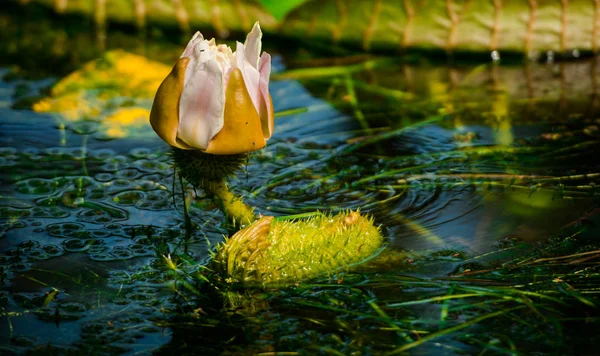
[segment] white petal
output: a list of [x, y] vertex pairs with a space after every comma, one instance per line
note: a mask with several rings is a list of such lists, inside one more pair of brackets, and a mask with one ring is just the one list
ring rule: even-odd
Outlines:
[[271, 70], [271, 58], [270, 53], [264, 52], [260, 59], [260, 67], [259, 71], [260, 75], [259, 84], [261, 103], [259, 111], [259, 116], [262, 123], [267, 123], [262, 127], [268, 127], [268, 132], [264, 132], [266, 140], [270, 138], [273, 132], [274, 125], [273, 118], [269, 118], [269, 114], [268, 111], [271, 105], [271, 99], [269, 93], [269, 82]]
[[201, 62], [192, 57], [187, 69], [192, 68], [191, 72], [186, 71], [186, 76], [184, 82], [184, 88], [180, 99], [179, 110], [179, 125], [177, 137], [186, 144], [197, 149], [206, 149], [211, 139], [222, 129], [224, 122], [224, 112], [225, 98], [223, 76], [219, 65], [215, 59]]
[[245, 56], [245, 52], [244, 45], [239, 42], [236, 43], [235, 62], [235, 66], [241, 70], [244, 80], [246, 87], [254, 105], [258, 113], [260, 106], [259, 74], [259, 73], [256, 67], [254, 67], [246, 60]]
[[245, 56], [248, 61], [254, 68], [258, 70], [259, 61], [259, 57], [261, 50], [262, 44], [261, 40], [262, 38], [262, 34], [258, 20], [254, 25], [252, 30], [247, 36], [244, 44], [245, 50]]
[[199, 40], [192, 49], [189, 57], [190, 61], [186, 69], [185, 78], [185, 82], [184, 86], [187, 85], [187, 80], [192, 77], [193, 73], [199, 69], [197, 68], [202, 68], [201, 64], [210, 61], [214, 61], [216, 58], [216, 47], [212, 47], [209, 41], [203, 40]]
[[180, 58], [189, 57], [192, 55], [193, 50], [199, 42], [203, 41], [204, 39], [203, 35], [198, 31], [197, 31], [189, 42], [185, 49]]
[[265, 52], [264, 51], [262, 55], [260, 58], [260, 67], [259, 69], [261, 84], [264, 82], [268, 88], [271, 70], [271, 57], [269, 53]]

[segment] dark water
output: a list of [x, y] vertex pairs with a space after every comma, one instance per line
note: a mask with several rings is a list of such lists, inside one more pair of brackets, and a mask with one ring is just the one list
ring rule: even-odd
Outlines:
[[[268, 42], [275, 61], [271, 92], [276, 112], [302, 108], [298, 113], [277, 117], [275, 134], [264, 150], [252, 154], [245, 172], [240, 172], [230, 185], [261, 213], [279, 215], [358, 208], [373, 216], [390, 242], [385, 251], [359, 274], [347, 276], [349, 287], [335, 289], [339, 276], [272, 294], [255, 291], [233, 304], [244, 312], [223, 314], [199, 309], [193, 322], [182, 313], [189, 300], [180, 296], [158, 261], [155, 240], [160, 236], [172, 251], [182, 250], [184, 224], [180, 192], [173, 196], [173, 171], [167, 147], [144, 120], [117, 124], [126, 134], [110, 136], [116, 124], [107, 122], [105, 111], [94, 117], [68, 117], [65, 113], [35, 113], [30, 105], [49, 95], [49, 87], [84, 63], [116, 47], [171, 64], [182, 48], [176, 39], [142, 39], [111, 32], [99, 43], [93, 33], [83, 32], [69, 37], [57, 23], [15, 24], [4, 15], [2, 23], [32, 34], [54, 29], [41, 44], [25, 34], [4, 41], [0, 86], [0, 312], [0, 350], [10, 353], [75, 350], [81, 353], [145, 353], [178, 350], [212, 353], [276, 352], [375, 353], [392, 350], [417, 338], [394, 329], [409, 324], [416, 330], [438, 325], [439, 305], [392, 313], [393, 303], [445, 293], [449, 285], [415, 284], [416, 279], [443, 278], [468, 265], [465, 260], [527, 242], [545, 241], [596, 215], [598, 159], [600, 63], [596, 58], [564, 63], [529, 63], [513, 65], [413, 62], [379, 62], [371, 69], [326, 75], [295, 70], [338, 64], [337, 60], [321, 59]], [[201, 264], [209, 260], [211, 249], [229, 233], [217, 208], [199, 192], [189, 212], [196, 227], [188, 247], [190, 257]], [[461, 338], [421, 345], [417, 353], [448, 353], [473, 352], [482, 346]], [[329, 309], [307, 308], [297, 301], [311, 299], [313, 303], [331, 302]], [[151, 98], [130, 97], [139, 107], [150, 108]], [[388, 304], [388, 316], [381, 316], [372, 303]], [[454, 317], [469, 319], [469, 312]], [[87, 39], [93, 48], [80, 45]]]

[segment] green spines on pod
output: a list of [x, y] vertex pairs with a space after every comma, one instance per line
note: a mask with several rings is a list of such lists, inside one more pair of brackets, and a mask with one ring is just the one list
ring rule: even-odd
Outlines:
[[271, 216], [263, 217], [247, 228], [241, 230], [218, 247], [213, 263], [226, 282], [247, 285], [283, 285], [298, 282], [348, 268], [374, 255], [382, 247], [383, 239], [378, 227], [374, 226], [371, 218], [362, 215], [355, 210], [334, 215], [319, 214], [307, 219], [291, 220], [278, 220]]

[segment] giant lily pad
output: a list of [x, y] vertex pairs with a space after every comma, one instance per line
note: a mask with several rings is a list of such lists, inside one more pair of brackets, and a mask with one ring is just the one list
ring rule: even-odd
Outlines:
[[67, 122], [87, 121], [99, 124], [93, 131], [100, 131], [99, 135], [104, 138], [117, 138], [150, 132], [147, 125], [152, 99], [159, 85], [170, 70], [167, 65], [150, 60], [142, 56], [136, 55], [120, 50], [108, 52], [102, 57], [86, 64], [81, 68], [57, 82], [50, 91], [50, 96], [42, 99], [33, 105], [33, 110], [37, 112], [47, 112], [56, 113], [58, 117]]

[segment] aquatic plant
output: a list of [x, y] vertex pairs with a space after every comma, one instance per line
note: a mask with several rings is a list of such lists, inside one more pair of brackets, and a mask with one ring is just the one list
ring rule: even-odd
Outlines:
[[250, 152], [263, 148], [273, 132], [274, 118], [272, 101], [268, 87], [271, 70], [271, 57], [267, 52], [262, 53], [262, 33], [257, 22], [243, 44], [239, 42], [234, 52], [227, 46], [221, 44], [217, 46], [214, 39], [205, 40], [201, 33], [197, 32], [188, 44], [180, 59], [158, 89], [155, 97], [150, 116], [150, 123], [159, 136], [171, 146], [185, 150], [200, 150], [209, 154], [220, 155], [230, 155]]
[[[241, 32], [251, 27], [251, 19], [259, 19], [271, 33], [301, 42], [310, 41], [311, 45], [330, 52], [347, 53], [351, 50], [394, 53], [413, 51], [476, 55], [480, 54], [482, 58], [497, 60], [506, 55], [535, 58], [546, 56], [552, 60], [557, 56], [578, 57], [587, 53], [597, 53], [600, 47], [600, 4], [596, 0], [531, 1], [517, 0], [475, 1], [403, 0], [311, 0], [260, 0], [220, 0], [217, 7], [209, 0], [181, 0], [173, 2], [151, 1], [132, 4], [127, 1], [110, 1], [72, 0], [55, 1], [43, 0], [20, 1], [10, 0], [30, 6], [39, 5], [52, 8], [58, 13], [75, 14], [92, 18], [101, 29], [112, 23], [136, 25], [140, 29], [152, 26], [159, 26], [166, 29], [176, 28], [184, 32], [196, 27], [211, 28], [223, 38], [231, 32]], [[267, 10], [277, 14], [276, 19]]]
[[[212, 262], [225, 282], [247, 285], [265, 285], [293, 283], [351, 266], [375, 254], [383, 242], [381, 235], [371, 219], [361, 216], [358, 211], [343, 213], [334, 216], [320, 214], [297, 220], [292, 217], [286, 222], [268, 215], [256, 220], [253, 209], [228, 189], [226, 181], [243, 163], [243, 154], [263, 148], [273, 132], [274, 120], [272, 100], [268, 90], [271, 56], [265, 52], [260, 58], [262, 33], [257, 22], [243, 44], [238, 42], [236, 52], [223, 45], [216, 46], [214, 39], [208, 42], [200, 33], [196, 33], [172, 71], [158, 89], [150, 116], [150, 123], [159, 136], [172, 147], [176, 172], [194, 186], [202, 189], [211, 196], [234, 225], [245, 227], [218, 247]], [[192, 229], [186, 202], [184, 209], [187, 230]]]
[[336, 215], [317, 213], [303, 217], [277, 218], [270, 216], [263, 217], [249, 227], [239, 231], [217, 247], [216, 255], [213, 259], [211, 265], [224, 279], [226, 283], [240, 283], [246, 285], [284, 285], [298, 283], [318, 276], [335, 274], [374, 256], [383, 244], [383, 238], [378, 228], [374, 226], [372, 219], [361, 215], [358, 211], [348, 211]]

